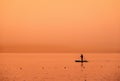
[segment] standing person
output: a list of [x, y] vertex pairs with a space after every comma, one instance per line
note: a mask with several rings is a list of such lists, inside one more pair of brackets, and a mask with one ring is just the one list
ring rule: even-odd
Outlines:
[[83, 61], [83, 54], [81, 54], [81, 55], [80, 58], [81, 56], [81, 61]]

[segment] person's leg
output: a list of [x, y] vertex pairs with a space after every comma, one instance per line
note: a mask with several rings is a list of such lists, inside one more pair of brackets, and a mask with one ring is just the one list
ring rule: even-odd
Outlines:
[[80, 59], [83, 61], [83, 58]]

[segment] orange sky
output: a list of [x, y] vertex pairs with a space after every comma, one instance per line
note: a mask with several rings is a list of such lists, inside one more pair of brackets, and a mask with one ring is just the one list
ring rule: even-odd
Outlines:
[[0, 52], [120, 52], [120, 0], [0, 0]]

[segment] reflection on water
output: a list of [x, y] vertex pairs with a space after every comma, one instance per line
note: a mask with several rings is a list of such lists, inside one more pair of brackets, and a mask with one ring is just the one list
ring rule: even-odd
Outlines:
[[120, 54], [85, 54], [85, 59], [86, 59], [90, 62], [84, 63], [77, 63], [73, 60], [78, 59], [79, 59], [79, 54], [40, 54], [29, 54], [21, 53], [23, 54], [17, 53], [19, 54], [11, 53], [1, 53], [0, 56], [0, 81], [120, 81], [120, 63], [119, 65], [120, 59]]

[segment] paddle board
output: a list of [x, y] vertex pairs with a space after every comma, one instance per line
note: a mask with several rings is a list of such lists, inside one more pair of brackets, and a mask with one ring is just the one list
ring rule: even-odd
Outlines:
[[75, 62], [89, 62], [86, 60], [82, 60], [84, 61], [80, 60], [75, 60]]

